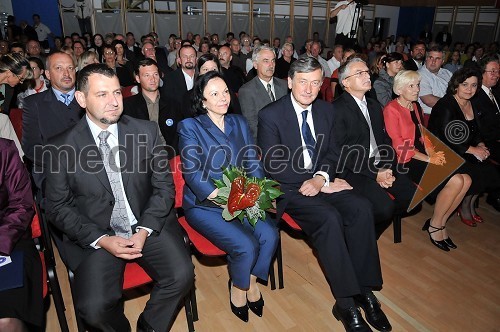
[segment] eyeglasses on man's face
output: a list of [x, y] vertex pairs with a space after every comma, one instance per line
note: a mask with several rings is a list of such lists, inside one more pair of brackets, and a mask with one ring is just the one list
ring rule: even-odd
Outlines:
[[354, 77], [359, 78], [365, 75], [370, 76], [370, 72], [369, 70], [365, 70], [363, 71], [359, 71], [353, 74], [346, 77], [344, 78], [347, 79], [351, 77]]

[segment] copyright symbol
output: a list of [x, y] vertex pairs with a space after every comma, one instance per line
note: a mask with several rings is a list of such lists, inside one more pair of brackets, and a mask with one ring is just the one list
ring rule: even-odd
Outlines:
[[466, 123], [460, 120], [453, 120], [446, 125], [445, 130], [445, 135], [448, 141], [453, 144], [459, 144], [463, 143], [467, 141], [469, 137], [469, 129]]

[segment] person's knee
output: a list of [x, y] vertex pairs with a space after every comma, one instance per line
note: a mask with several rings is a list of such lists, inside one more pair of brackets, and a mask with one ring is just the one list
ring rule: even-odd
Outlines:
[[77, 309], [80, 316], [88, 324], [93, 327], [97, 327], [101, 326], [109, 320], [109, 316], [106, 315], [113, 307], [117, 305], [119, 300], [114, 300], [107, 297], [105, 293], [99, 298], [95, 297], [87, 300], [89, 301], [81, 302], [81, 301], [76, 303]]
[[27, 330], [25, 325], [20, 319], [7, 317], [8, 318], [0, 318], [0, 331], [25, 331]]
[[269, 247], [276, 247], [277, 243], [278, 243], [279, 237], [278, 229], [275, 227], [271, 225], [265, 225], [267, 226], [260, 236], [260, 243]]
[[168, 286], [173, 288], [176, 292], [185, 294], [190, 290], [193, 285], [194, 279], [194, 269], [193, 265], [190, 261], [186, 261], [181, 265], [177, 265], [173, 273], [169, 278]]
[[244, 237], [240, 237], [237, 241], [237, 243], [233, 249], [228, 253], [233, 259], [241, 262], [245, 262], [250, 267], [256, 259], [259, 253], [259, 244], [256, 238], [252, 236], [246, 236]]

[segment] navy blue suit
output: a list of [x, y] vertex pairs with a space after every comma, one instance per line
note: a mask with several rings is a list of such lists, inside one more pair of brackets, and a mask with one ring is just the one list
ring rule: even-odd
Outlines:
[[275, 180], [281, 184], [281, 189], [285, 194], [277, 200], [277, 213], [279, 218], [285, 211], [295, 220], [306, 234], [317, 251], [319, 260], [335, 297], [349, 297], [360, 293], [363, 287], [381, 287], [382, 280], [377, 246], [374, 231], [373, 217], [370, 204], [366, 199], [348, 190], [329, 194], [320, 193], [315, 196], [304, 196], [298, 191], [303, 182], [312, 178], [315, 172], [322, 171], [329, 173], [331, 183], [335, 179], [340, 150], [333, 134], [333, 125], [336, 120], [336, 113], [332, 105], [321, 100], [314, 101], [311, 109], [316, 137], [316, 153], [312, 169], [304, 169], [303, 149], [299, 124], [292, 102], [290, 93], [288, 95], [262, 109], [258, 116], [258, 143], [261, 148], [266, 172]]
[[183, 206], [188, 223], [195, 229], [217, 246], [228, 254], [229, 272], [235, 286], [242, 289], [249, 289], [251, 274], [263, 280], [267, 280], [270, 264], [277, 245], [278, 235], [274, 220], [268, 218], [264, 221], [259, 221], [253, 228], [245, 219], [243, 225], [238, 219], [228, 222], [221, 217], [222, 209], [206, 199], [216, 188], [212, 179], [222, 179], [222, 170], [229, 164], [243, 167], [249, 176], [263, 177], [264, 175], [249, 127], [242, 115], [225, 115], [224, 133], [217, 127], [207, 115], [201, 115], [195, 118], [185, 119], [178, 124], [179, 146], [185, 182]]

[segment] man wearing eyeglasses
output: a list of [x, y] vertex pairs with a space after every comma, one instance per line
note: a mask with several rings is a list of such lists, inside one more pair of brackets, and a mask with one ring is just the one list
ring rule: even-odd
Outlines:
[[[363, 197], [353, 192], [350, 183], [337, 177], [338, 160], [341, 148], [335, 143], [333, 127], [336, 120], [336, 109], [330, 104], [317, 98], [321, 87], [324, 74], [321, 64], [313, 57], [304, 57], [293, 62], [290, 67], [288, 83], [291, 93], [262, 109], [258, 116], [258, 144], [262, 151], [262, 158], [267, 175], [279, 183], [284, 194], [277, 201], [277, 220], [285, 212], [293, 218], [302, 229], [317, 252], [319, 260], [336, 301], [332, 311], [336, 319], [341, 321], [346, 331], [371, 331], [358, 308], [368, 302], [372, 309], [367, 316], [367, 321], [381, 331], [391, 331], [391, 326], [371, 289], [383, 286], [377, 245], [374, 234], [373, 216], [370, 203]], [[336, 330], [337, 326], [332, 322], [331, 330]]]
[[[341, 167], [338, 171], [345, 180], [353, 186], [353, 191], [365, 197], [372, 203], [375, 222], [375, 231], [378, 239], [392, 221], [394, 214], [401, 214], [407, 210], [416, 188], [407, 176], [398, 171], [394, 151], [391, 145], [391, 141], [386, 132], [380, 102], [364, 96], [371, 88], [369, 69], [363, 60], [355, 57], [339, 68], [339, 81], [345, 92], [333, 102], [336, 117], [333, 131], [336, 143], [342, 150], [339, 163]], [[394, 196], [393, 200], [389, 195]]]
[[[500, 95], [495, 92], [494, 88], [498, 83], [500, 74], [499, 73], [500, 67], [498, 58], [496, 56], [488, 55], [481, 59], [478, 63], [481, 69], [482, 75], [482, 86], [471, 100], [476, 120], [479, 125], [480, 132], [486, 146], [488, 146], [490, 153], [490, 159], [500, 163]], [[487, 198], [487, 202], [500, 212], [500, 193], [490, 193]]]
[[33, 178], [38, 189], [42, 189], [42, 185], [45, 178], [43, 174], [42, 149], [47, 143], [49, 139], [74, 126], [84, 114], [84, 110], [80, 106], [74, 98], [76, 74], [75, 65], [71, 56], [63, 52], [56, 52], [48, 56], [45, 74], [50, 81], [51, 88], [43, 92], [29, 96], [25, 100], [23, 112], [23, 122], [22, 147], [26, 156], [33, 164]]

